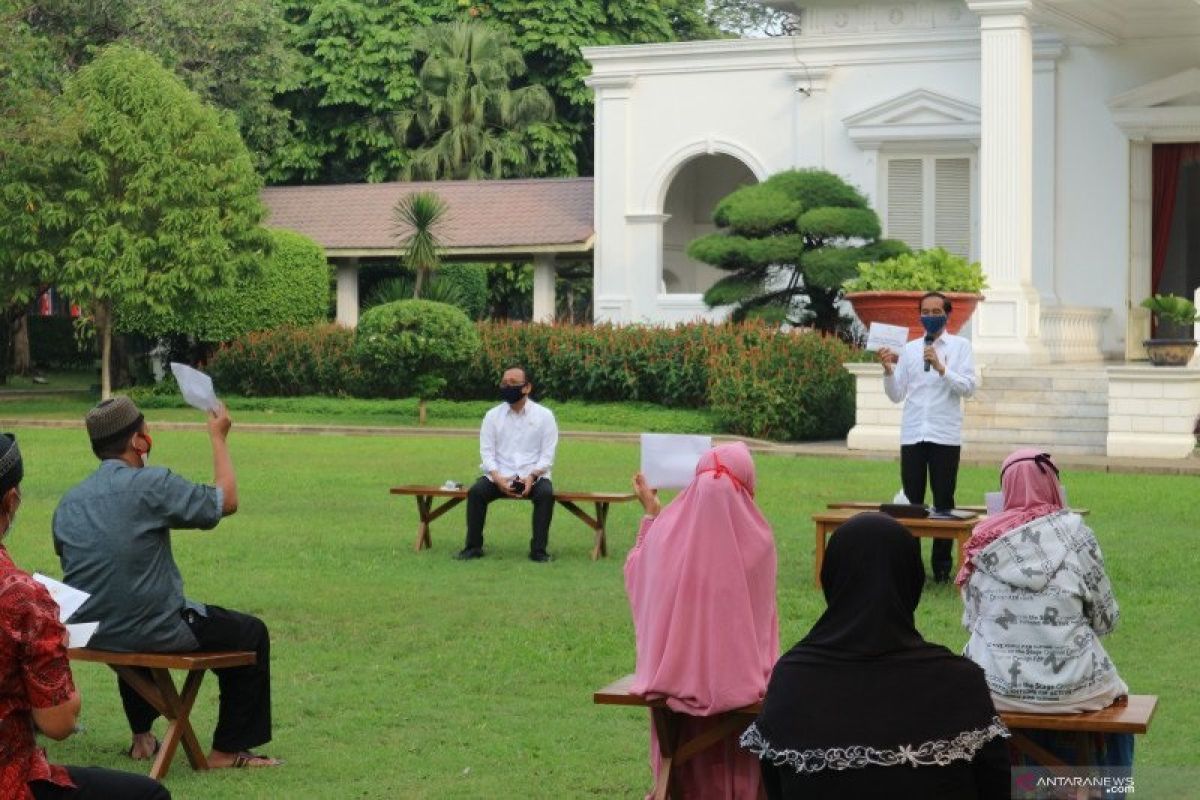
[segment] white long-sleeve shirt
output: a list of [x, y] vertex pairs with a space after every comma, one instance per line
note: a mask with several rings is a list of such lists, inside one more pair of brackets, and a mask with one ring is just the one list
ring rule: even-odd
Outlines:
[[543, 477], [549, 478], [558, 440], [558, 431], [553, 412], [528, 398], [521, 412], [516, 412], [505, 402], [488, 411], [484, 418], [480, 433], [481, 468], [487, 476], [496, 470], [506, 476], [527, 476], [534, 471], [540, 472]]
[[901, 352], [892, 374], [884, 377], [884, 390], [893, 403], [905, 402], [901, 427], [901, 445], [923, 442], [954, 446], [961, 445], [962, 417], [961, 398], [973, 396], [976, 388], [975, 368], [970, 340], [944, 332], [933, 345], [945, 370], [944, 376], [931, 367], [928, 372], [924, 371], [924, 338], [919, 338], [908, 342]]

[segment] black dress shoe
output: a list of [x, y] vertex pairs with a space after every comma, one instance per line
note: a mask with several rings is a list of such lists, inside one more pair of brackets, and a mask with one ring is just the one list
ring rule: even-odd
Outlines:
[[529, 560], [540, 563], [547, 563], [553, 561], [553, 557], [548, 553], [543, 551], [529, 553]]
[[485, 555], [481, 548], [464, 548], [453, 557], [457, 560], [469, 560], [482, 558]]

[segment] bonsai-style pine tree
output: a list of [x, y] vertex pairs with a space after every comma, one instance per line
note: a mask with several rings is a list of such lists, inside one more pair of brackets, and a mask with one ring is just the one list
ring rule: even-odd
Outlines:
[[825, 331], [837, 331], [841, 318], [837, 305], [842, 293], [842, 282], [857, 274], [857, 263], [885, 258], [909, 251], [903, 242], [879, 239], [881, 223], [861, 193], [837, 176], [821, 170], [793, 170], [776, 174], [760, 184], [740, 188], [719, 202], [712, 218], [720, 230], [691, 242], [688, 249], [689, 257], [731, 272], [706, 291], [704, 299], [709, 307], [733, 305], [732, 317], [736, 322], [751, 317], [797, 325], [803, 322]]

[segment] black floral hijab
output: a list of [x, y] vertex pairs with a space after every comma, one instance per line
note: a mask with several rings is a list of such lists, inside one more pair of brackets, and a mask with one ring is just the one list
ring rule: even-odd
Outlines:
[[799, 772], [852, 769], [870, 766], [943, 765], [958, 760], [971, 760], [981, 746], [1006, 731], [998, 719], [981, 669], [970, 661], [924, 639], [915, 628], [914, 615], [925, 581], [917, 542], [903, 526], [883, 514], [865, 513], [853, 517], [832, 535], [820, 575], [828, 608], [805, 637], [775, 663], [761, 714], [741, 739], [742, 746], [779, 766], [789, 765]]

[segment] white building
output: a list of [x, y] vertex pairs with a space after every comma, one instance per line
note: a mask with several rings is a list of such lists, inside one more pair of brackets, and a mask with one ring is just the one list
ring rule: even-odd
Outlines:
[[[710, 315], [700, 295], [721, 273], [686, 257], [686, 243], [710, 230], [713, 205], [734, 188], [788, 168], [817, 166], [839, 174], [864, 191], [880, 214], [887, 235], [917, 248], [941, 245], [982, 262], [990, 287], [969, 329], [987, 381], [1000, 388], [1006, 370], [1078, 363], [1074, 378], [1109, 375], [1106, 425], [1077, 442], [1080, 451], [1155, 455], [1181, 450], [1186, 436], [1137, 417], [1136, 403], [1117, 384], [1149, 368], [1099, 365], [1143, 358], [1151, 322], [1138, 303], [1153, 291], [1193, 294], [1200, 285], [1200, 162], [1191, 153], [1155, 183], [1155, 151], [1165, 164], [1174, 152], [1161, 146], [1200, 142], [1200, 2], [1196, 0], [896, 0], [885, 2], [782, 0], [773, 5], [803, 7], [801, 36], [588, 49], [596, 98], [595, 311], [597, 320], [670, 322]], [[1172, 407], [1182, 416], [1200, 414], [1200, 374], [1188, 369], [1170, 380], [1187, 384], [1156, 396], [1197, 405]], [[890, 448], [890, 416], [864, 422], [864, 379], [860, 378], [858, 444]], [[1037, 439], [1036, 430], [1014, 438]]]

